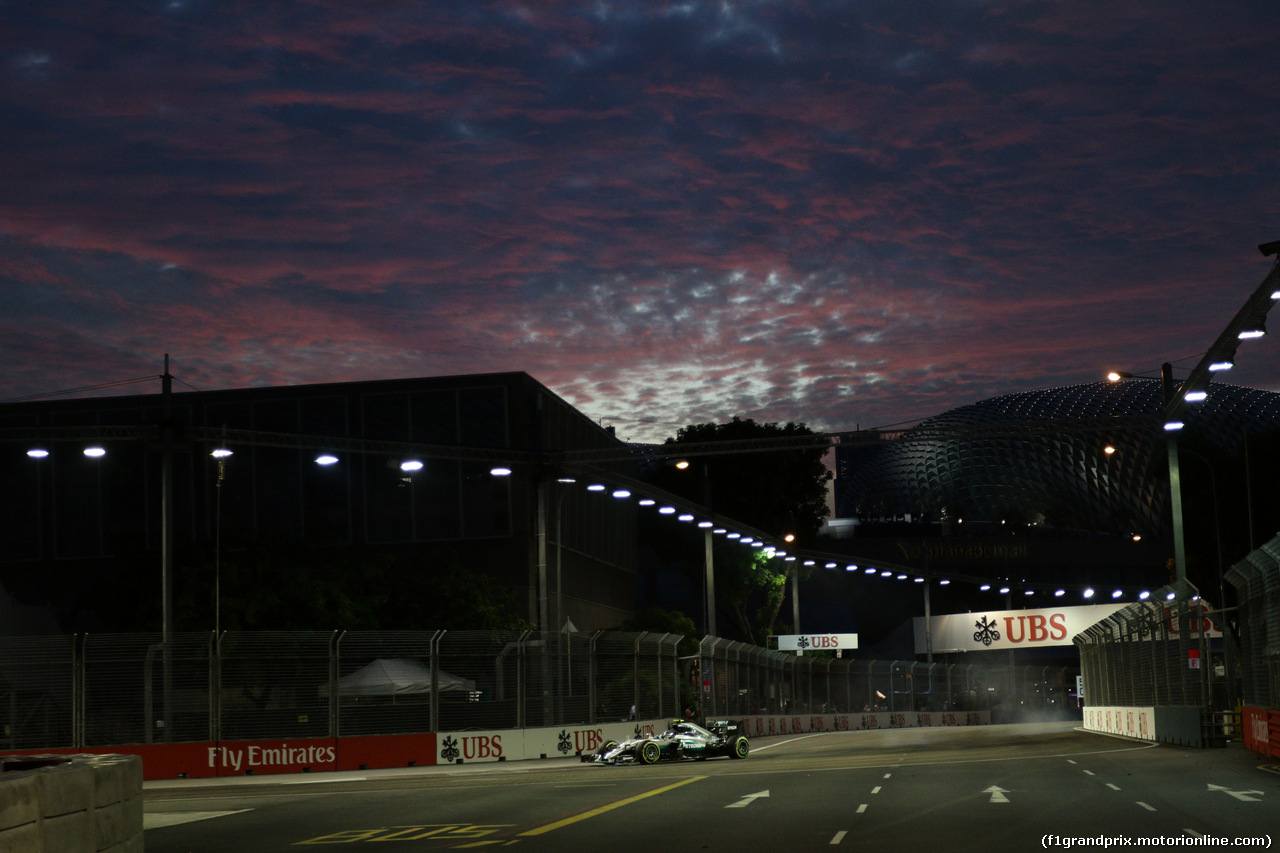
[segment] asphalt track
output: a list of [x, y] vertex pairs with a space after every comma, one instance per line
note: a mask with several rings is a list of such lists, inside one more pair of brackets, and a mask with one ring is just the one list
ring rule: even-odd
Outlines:
[[1087, 847], [1091, 849], [1239, 849], [1245, 839], [1264, 849], [1280, 839], [1280, 768], [1236, 745], [1210, 751], [1154, 745], [1087, 733], [1061, 723], [959, 728], [820, 733], [754, 740], [747, 760], [719, 759], [644, 767], [600, 767], [570, 759], [308, 775], [149, 782], [144, 786], [147, 853], [260, 853], [317, 849], [386, 852], [513, 847], [529, 853], [608, 850], [620, 853], [700, 851], [996, 851]]

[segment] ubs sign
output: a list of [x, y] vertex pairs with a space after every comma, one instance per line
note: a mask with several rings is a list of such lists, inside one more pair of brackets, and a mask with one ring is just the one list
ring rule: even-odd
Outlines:
[[990, 611], [932, 617], [929, 623], [929, 636], [926, 643], [925, 618], [914, 618], [915, 648], [917, 653], [959, 650], [969, 651], [998, 650], [1054, 646], [1072, 646], [1072, 637], [1127, 605], [1121, 604], [1107, 604], [1032, 610]]

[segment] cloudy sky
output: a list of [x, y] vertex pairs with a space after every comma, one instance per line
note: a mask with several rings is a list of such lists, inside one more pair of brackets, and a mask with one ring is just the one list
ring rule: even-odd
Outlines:
[[[901, 424], [1000, 393], [1095, 380], [1109, 367], [1155, 372], [1163, 360], [1189, 369], [1271, 268], [1255, 246], [1280, 236], [1280, 3], [1123, 0], [1101, 2], [839, 1], [681, 2], [398, 0], [0, 0], [0, 401], [158, 374], [167, 351], [180, 387], [207, 389], [523, 370], [628, 440], [661, 440], [681, 425], [744, 416], [835, 429]], [[1280, 390], [1280, 344], [1243, 348], [1233, 382]]]

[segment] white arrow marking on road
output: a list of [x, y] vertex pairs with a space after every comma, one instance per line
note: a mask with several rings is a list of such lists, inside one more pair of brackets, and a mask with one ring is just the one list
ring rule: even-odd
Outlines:
[[747, 795], [737, 802], [727, 805], [726, 808], [744, 808], [758, 798], [767, 798], [771, 795], [768, 789], [763, 791]]
[[1009, 803], [1008, 798], [1004, 796], [1008, 791], [997, 786], [992, 786], [982, 792], [991, 794], [989, 803]]
[[1249, 795], [1256, 795], [1261, 796], [1265, 792], [1256, 790], [1244, 791], [1234, 791], [1222, 786], [1208, 784], [1207, 786], [1209, 791], [1221, 791], [1241, 801], [1251, 801], [1255, 802], [1260, 801], [1257, 797]]

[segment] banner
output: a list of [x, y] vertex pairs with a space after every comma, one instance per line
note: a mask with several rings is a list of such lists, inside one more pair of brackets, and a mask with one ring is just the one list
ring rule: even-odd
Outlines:
[[970, 613], [935, 616], [930, 619], [929, 649], [926, 649], [925, 618], [914, 618], [915, 650], [918, 655], [928, 652], [1006, 650], [1071, 645], [1074, 636], [1127, 605], [1123, 604], [1100, 604], [1040, 609], [997, 611], [977, 611]]

